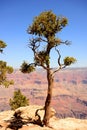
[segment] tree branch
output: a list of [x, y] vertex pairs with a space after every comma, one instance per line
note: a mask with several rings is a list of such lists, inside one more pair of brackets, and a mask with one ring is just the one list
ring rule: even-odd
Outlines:
[[59, 56], [58, 59], [58, 65], [61, 66], [61, 65], [60, 61], [61, 57], [59, 50], [55, 47], [55, 49], [57, 52]]
[[67, 66], [63, 65], [60, 67], [59, 65], [59, 69], [58, 67], [55, 71], [53, 71], [52, 75], [53, 74], [59, 71], [60, 70], [65, 68]]
[[35, 57], [36, 58], [39, 60], [39, 64], [37, 63], [38, 66], [42, 66], [44, 69], [48, 70], [50, 68], [48, 68], [44, 65], [42, 60], [38, 55], [36, 52]]
[[60, 63], [61, 56], [59, 50], [55, 47], [56, 52], [57, 50], [58, 56], [58, 63], [59, 67], [54, 71], [53, 71], [52, 75], [53, 74], [66, 67], [65, 65]]
[[[47, 70], [48, 69], [43, 63], [42, 57], [41, 59], [38, 55], [38, 50], [37, 49], [39, 48], [40, 44], [41, 41], [48, 42], [40, 37], [34, 39], [33, 37], [31, 41], [30, 39], [30, 44], [28, 44], [28, 47], [31, 48], [34, 53], [35, 60], [36, 58], [39, 62], [38, 64], [36, 61], [35, 66], [38, 65], [36, 66], [41, 66], [45, 69]], [[38, 43], [37, 45], [35, 44]]]
[[67, 40], [63, 42], [63, 40], [61, 43], [66, 45], [70, 45], [71, 43], [71, 42]]
[[44, 39], [43, 40], [40, 36], [40, 40], [44, 42], [48, 43], [48, 41]]
[[32, 39], [31, 41], [30, 39], [30, 44], [28, 44], [28, 47], [32, 49], [32, 51], [34, 51], [35, 52], [38, 47], [39, 49], [40, 43], [37, 45], [35, 44], [38, 42], [40, 42], [39, 39]]

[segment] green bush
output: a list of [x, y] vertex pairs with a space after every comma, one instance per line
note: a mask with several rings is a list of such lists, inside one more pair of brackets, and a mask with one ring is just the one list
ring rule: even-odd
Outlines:
[[9, 106], [10, 104], [11, 110], [14, 110], [20, 107], [29, 105], [29, 99], [25, 98], [27, 97], [25, 96], [21, 93], [20, 89], [14, 92], [14, 94], [13, 99], [10, 99]]

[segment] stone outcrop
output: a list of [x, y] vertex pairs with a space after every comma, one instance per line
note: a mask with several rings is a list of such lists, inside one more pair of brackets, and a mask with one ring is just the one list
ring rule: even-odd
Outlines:
[[43, 120], [44, 110], [39, 111], [43, 108], [43, 106], [31, 105], [30, 106], [24, 107], [19, 108], [14, 111], [8, 110], [10, 111], [5, 111], [0, 113], [0, 130], [87, 130], [87, 119], [83, 120], [72, 118], [59, 119], [55, 117], [55, 110], [53, 109], [51, 109], [51, 116], [49, 124], [49, 127], [42, 127], [38, 125], [31, 121], [35, 121], [37, 117], [35, 117], [35, 113], [38, 108], [39, 112], [38, 110], [38, 115], [40, 115], [42, 121], [42, 118]]

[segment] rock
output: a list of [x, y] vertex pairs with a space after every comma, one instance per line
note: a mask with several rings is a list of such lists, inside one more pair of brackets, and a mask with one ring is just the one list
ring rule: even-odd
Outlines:
[[[41, 109], [44, 107], [42, 106], [34, 105], [30, 105], [26, 107], [21, 107], [17, 109], [16, 108], [16, 112], [20, 110], [22, 112], [21, 117], [25, 119], [29, 119], [30, 118], [35, 119], [35, 114], [36, 110]], [[39, 116], [40, 114], [41, 120], [43, 120], [44, 112], [44, 110], [39, 110], [38, 112]], [[51, 117], [55, 116], [56, 111], [52, 108], [51, 109]]]
[[56, 118], [52, 118], [50, 121], [50, 126], [56, 130], [87, 130], [87, 120], [83, 120], [74, 118], [70, 118], [60, 119], [59, 120]]
[[[33, 105], [32, 107], [30, 104], [30, 106], [18, 108], [15, 112], [21, 111], [22, 112], [21, 117], [22, 117], [21, 119], [19, 115], [18, 117], [20, 122], [22, 123], [20, 128], [17, 129], [20, 130], [87, 130], [87, 121], [85, 118], [84, 120], [72, 118], [58, 119], [58, 118], [54, 116], [55, 112], [55, 110], [54, 109], [50, 109], [52, 110], [52, 117], [50, 119], [49, 123], [49, 127], [42, 127], [38, 125], [34, 124], [28, 122], [24, 124], [23, 123], [21, 120], [22, 119], [26, 121], [27, 120], [30, 118], [36, 119], [35, 118], [35, 113], [37, 109], [41, 109], [43, 107], [41, 106]], [[12, 130], [12, 129], [8, 127], [10, 124], [14, 122], [14, 125], [18, 125], [17, 124], [16, 120], [13, 120], [14, 111], [8, 110], [10, 111], [5, 111], [0, 113], [0, 130], [5, 130], [6, 126], [7, 127], [9, 128], [6, 129], [8, 130]], [[41, 117], [42, 120], [44, 114], [44, 110], [38, 112]]]

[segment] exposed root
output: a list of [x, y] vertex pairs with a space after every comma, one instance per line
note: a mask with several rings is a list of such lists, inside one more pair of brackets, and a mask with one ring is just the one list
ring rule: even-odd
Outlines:
[[35, 113], [35, 117], [36, 117], [35, 123], [43, 127], [43, 120], [42, 122], [41, 117], [38, 113], [39, 111], [44, 110], [44, 106], [43, 108], [37, 109]]

